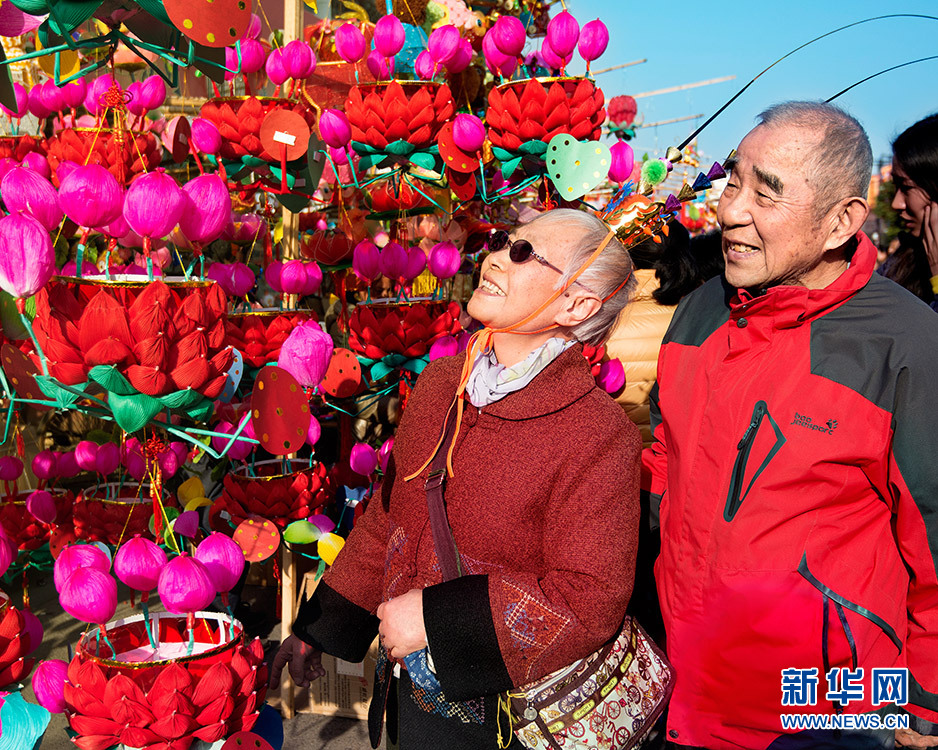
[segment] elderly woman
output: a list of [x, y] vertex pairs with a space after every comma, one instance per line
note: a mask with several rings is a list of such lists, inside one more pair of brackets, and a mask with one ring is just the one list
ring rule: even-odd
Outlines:
[[[565, 209], [548, 212], [510, 233], [494, 233], [468, 310], [486, 328], [466, 354], [432, 362], [420, 377], [401, 422], [380, 497], [374, 498], [350, 535], [344, 549], [300, 613], [275, 662], [273, 684], [287, 661], [298, 684], [320, 676], [319, 651], [360, 662], [378, 632], [382, 648], [370, 718], [372, 745], [379, 743], [381, 720], [387, 706], [389, 740], [403, 750], [497, 748], [497, 695], [583, 658], [613, 638], [622, 624], [632, 587], [637, 537], [640, 439], [638, 431], [608, 395], [596, 386], [580, 344], [602, 342], [634, 287], [630, 256], [601, 221], [583, 212]], [[450, 468], [445, 487], [446, 512], [461, 566], [462, 576], [444, 581], [430, 526], [425, 482], [430, 457], [446, 451]], [[449, 420], [457, 427], [452, 441], [440, 439]]]

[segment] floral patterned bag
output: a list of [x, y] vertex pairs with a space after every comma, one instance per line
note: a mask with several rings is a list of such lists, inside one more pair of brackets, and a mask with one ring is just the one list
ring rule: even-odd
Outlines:
[[[674, 673], [664, 654], [635, 620], [627, 616], [616, 639], [582, 660], [508, 693], [501, 701], [501, 708], [508, 713], [512, 730], [521, 743], [531, 750], [629, 750], [636, 747], [647, 735], [667, 704], [673, 688]], [[499, 744], [504, 748], [510, 739], [501, 737], [501, 722]]]

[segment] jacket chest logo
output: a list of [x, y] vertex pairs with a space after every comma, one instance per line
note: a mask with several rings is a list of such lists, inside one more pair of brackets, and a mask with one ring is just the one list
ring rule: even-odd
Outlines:
[[815, 422], [812, 417], [800, 413], [796, 411], [792, 420], [791, 425], [802, 427], [815, 431], [828, 434], [833, 434], [834, 430], [838, 427], [838, 421], [834, 419], [827, 419], [824, 423]]

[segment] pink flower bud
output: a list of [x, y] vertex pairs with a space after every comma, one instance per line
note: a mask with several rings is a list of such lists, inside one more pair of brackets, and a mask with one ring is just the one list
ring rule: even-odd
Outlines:
[[340, 57], [347, 62], [351, 63], [355, 63], [361, 60], [365, 53], [366, 49], [366, 40], [359, 28], [350, 23], [346, 23], [335, 30], [335, 43], [336, 49]]
[[336, 149], [346, 146], [351, 141], [351, 130], [349, 121], [344, 112], [334, 109], [326, 109], [321, 113], [319, 121], [320, 134], [325, 143]]
[[403, 47], [405, 39], [405, 32], [401, 22], [395, 15], [385, 15], [377, 21], [374, 31], [374, 42], [375, 48], [384, 58], [393, 58]]
[[461, 113], [456, 115], [453, 122], [453, 141], [458, 148], [468, 153], [474, 153], [482, 148], [485, 138], [485, 128], [480, 118], [470, 114]]
[[523, 50], [526, 38], [525, 27], [518, 18], [508, 15], [501, 15], [492, 28], [493, 42], [500, 52], [505, 55], [515, 57], [519, 56]]
[[605, 51], [608, 45], [609, 39], [608, 27], [598, 18], [584, 25], [580, 34], [578, 49], [581, 56], [585, 61], [590, 62], [600, 57]]
[[579, 26], [572, 14], [565, 10], [553, 17], [548, 25], [546, 41], [558, 56], [565, 59], [571, 56], [577, 45], [579, 34]]

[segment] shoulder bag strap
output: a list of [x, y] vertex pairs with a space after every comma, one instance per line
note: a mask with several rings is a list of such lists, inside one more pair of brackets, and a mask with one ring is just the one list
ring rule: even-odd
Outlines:
[[442, 442], [430, 465], [430, 472], [425, 483], [430, 523], [437, 557], [445, 580], [451, 580], [461, 575], [461, 568], [457, 549], [447, 517], [443, 493], [447, 471], [446, 465], [449, 443], [455, 438], [455, 419], [449, 418], [446, 422]]

